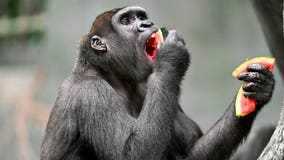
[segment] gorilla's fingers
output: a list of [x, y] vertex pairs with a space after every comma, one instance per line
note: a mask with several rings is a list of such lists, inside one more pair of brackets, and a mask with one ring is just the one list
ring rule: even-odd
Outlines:
[[238, 78], [239, 80], [251, 82], [260, 82], [258, 83], [266, 82], [267, 76], [265, 76], [262, 74], [258, 72], [244, 72], [246, 73], [241, 73]]
[[258, 72], [268, 76], [269, 77], [273, 77], [273, 73], [266, 67], [260, 64], [249, 64], [247, 68], [249, 72]]
[[262, 92], [271, 93], [273, 90], [273, 86], [269, 85], [264, 85], [260, 83], [252, 82], [246, 82], [248, 83], [244, 83], [243, 86], [243, 90], [246, 92]]
[[254, 99], [258, 102], [261, 103], [265, 102], [270, 98], [271, 94], [269, 93], [263, 92], [265, 93], [250, 92], [244, 92], [244, 95], [245, 97]]

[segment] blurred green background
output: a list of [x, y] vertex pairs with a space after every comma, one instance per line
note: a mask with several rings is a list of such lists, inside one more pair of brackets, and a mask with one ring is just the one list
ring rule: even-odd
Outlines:
[[[240, 82], [231, 76], [231, 72], [245, 59], [256, 56], [270, 55], [269, 51], [252, 8], [248, 0], [181, 0], [177, 1], [165, 0], [146, 0], [142, 2], [138, 0], [122, 0], [118, 1], [108, 0], [9, 0], [0, 0], [0, 160], [32, 160], [39, 159], [41, 142], [49, 113], [57, 95], [57, 90], [64, 79], [71, 71], [77, 55], [77, 43], [82, 35], [88, 32], [93, 21], [98, 14], [106, 10], [127, 5], [140, 5], [149, 11], [150, 17], [157, 25], [175, 29], [182, 33], [191, 53], [192, 62], [182, 86], [182, 93], [180, 101], [186, 113], [194, 120], [198, 122], [204, 131], [210, 128], [224, 112], [240, 86]], [[254, 129], [277, 122], [281, 108], [283, 96], [283, 86], [276, 68], [275, 78], [277, 83], [272, 101], [262, 111], [255, 122]]]

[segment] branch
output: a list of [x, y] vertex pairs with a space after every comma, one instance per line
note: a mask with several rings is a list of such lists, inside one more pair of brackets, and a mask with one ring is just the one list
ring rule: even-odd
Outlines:
[[[284, 10], [283, 8], [284, 4], [283, 0], [252, 0], [253, 4], [255, 10], [259, 20], [265, 37], [268, 45], [272, 54], [276, 58], [276, 62], [279, 68], [282, 77], [283, 83], [284, 81], [284, 24]], [[284, 160], [284, 103], [283, 105], [279, 120], [275, 130], [269, 142], [258, 159], [259, 160], [275, 159], [280, 160]]]
[[284, 105], [283, 105], [279, 120], [275, 130], [269, 142], [258, 159], [259, 160], [268, 160], [272, 159], [283, 160], [284, 158]]
[[269, 48], [272, 54], [276, 59], [276, 62], [280, 70], [283, 82], [284, 82], [284, 47], [283, 26], [283, 18], [282, 14], [283, 6], [282, 8], [283, 0], [251, 0], [257, 16], [264, 34], [265, 38]]

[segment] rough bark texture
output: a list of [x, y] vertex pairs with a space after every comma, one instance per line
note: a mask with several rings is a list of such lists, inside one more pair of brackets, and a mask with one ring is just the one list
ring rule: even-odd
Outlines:
[[[253, 5], [261, 25], [269, 47], [272, 54], [276, 59], [276, 62], [280, 70], [283, 82], [284, 82], [284, 24], [284, 10], [283, 8], [284, 4], [283, 0], [252, 0]], [[269, 142], [258, 159], [259, 160], [284, 160], [284, 104], [280, 116], [280, 118], [277, 125], [275, 130]]]
[[269, 142], [258, 159], [259, 160], [283, 160], [284, 158], [284, 106], [283, 106], [279, 121], [273, 134]]
[[283, 18], [282, 14], [283, 8], [283, 0], [251, 0], [262, 28], [267, 43], [272, 54], [276, 59], [276, 62], [279, 68], [281, 73], [282, 79], [284, 82], [284, 47], [283, 26]]

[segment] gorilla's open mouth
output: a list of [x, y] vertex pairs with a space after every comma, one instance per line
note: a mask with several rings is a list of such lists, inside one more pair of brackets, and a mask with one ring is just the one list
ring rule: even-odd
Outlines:
[[150, 59], [150, 60], [154, 61], [154, 59], [156, 55], [159, 43], [159, 41], [157, 39], [156, 33], [158, 32], [156, 32], [151, 35], [150, 36], [146, 42], [145, 49], [146, 54]]

